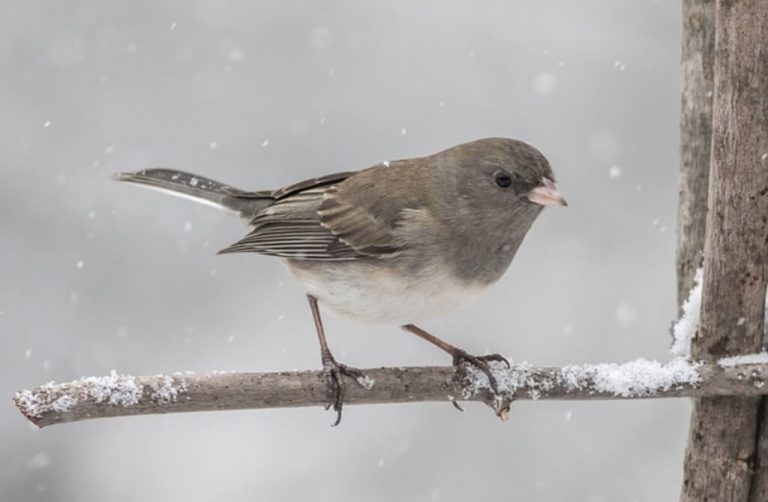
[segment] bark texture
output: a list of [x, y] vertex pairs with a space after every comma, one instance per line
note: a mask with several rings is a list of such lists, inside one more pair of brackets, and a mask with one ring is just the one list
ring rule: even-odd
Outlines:
[[682, 70], [681, 150], [677, 229], [677, 289], [678, 307], [681, 307], [693, 285], [695, 272], [702, 265], [706, 223], [712, 128], [712, 113], [715, 37], [715, 0], [683, 0], [683, 31], [681, 64]]
[[[762, 345], [768, 252], [768, 164], [763, 156], [768, 148], [768, 2], [764, 0], [717, 0], [715, 13], [716, 33], [711, 169], [705, 244], [701, 323], [692, 345], [692, 357], [709, 361], [724, 356], [760, 351]], [[765, 501], [763, 463], [756, 454], [766, 447], [758, 435], [764, 428], [761, 399], [746, 397], [699, 398], [694, 404], [685, 462], [682, 501]]]

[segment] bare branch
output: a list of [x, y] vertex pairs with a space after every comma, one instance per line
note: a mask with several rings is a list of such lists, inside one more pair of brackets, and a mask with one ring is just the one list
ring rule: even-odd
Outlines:
[[[761, 353], [752, 359], [724, 360], [719, 364], [693, 363], [679, 358], [665, 364], [642, 360], [621, 364], [574, 365], [561, 368], [516, 365], [509, 369], [495, 365], [493, 371], [500, 387], [500, 397], [495, 400], [489, 391], [487, 378], [470, 367], [459, 373], [452, 367], [370, 368], [364, 372], [375, 382], [369, 390], [351, 380], [347, 381], [345, 399], [346, 404], [394, 403], [461, 400], [486, 402], [504, 419], [512, 399], [561, 399], [574, 400], [722, 396], [754, 396], [767, 393], [764, 376], [768, 376], [768, 357]], [[46, 385], [17, 393], [14, 400], [20, 411], [31, 421], [40, 427], [89, 419], [132, 415], [221, 410], [319, 406], [326, 404], [326, 379], [320, 370], [299, 372], [188, 374], [133, 377], [114, 373], [105, 377], [90, 377], [67, 383]]]

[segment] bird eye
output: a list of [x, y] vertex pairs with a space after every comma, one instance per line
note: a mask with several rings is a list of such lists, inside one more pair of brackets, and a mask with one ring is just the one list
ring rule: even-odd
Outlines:
[[495, 182], [499, 187], [504, 188], [508, 188], [512, 184], [512, 180], [510, 176], [504, 172], [500, 172], [495, 174]]

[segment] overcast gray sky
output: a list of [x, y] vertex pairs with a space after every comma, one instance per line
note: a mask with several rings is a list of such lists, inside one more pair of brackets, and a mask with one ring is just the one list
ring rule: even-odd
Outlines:
[[[674, 238], [678, 152], [680, 9], [678, 2], [622, 0], [307, 2], [202, 0], [110, 2], [92, 0], [5, 2], [0, 19], [0, 386], [0, 499], [11, 501], [266, 501], [514, 500], [653, 501], [677, 498], [689, 408], [687, 401], [516, 403], [506, 424], [478, 404], [458, 414], [449, 403], [348, 407], [342, 426], [331, 430], [332, 415], [320, 409], [228, 412], [103, 420], [33, 430], [13, 408], [9, 398], [18, 388], [117, 371], [136, 374], [182, 371], [303, 369], [320, 367], [315, 336], [303, 295], [278, 260], [253, 255], [215, 256], [215, 251], [237, 240], [246, 229], [227, 213], [109, 181], [110, 173], [159, 165], [177, 167], [250, 189], [268, 189], [327, 172], [363, 168], [381, 161], [432, 153], [457, 143], [488, 136], [510, 136], [531, 142], [549, 156], [569, 208], [547, 210], [534, 226], [507, 275], [473, 305], [424, 327], [472, 352], [497, 351], [537, 365], [667, 358], [668, 328], [675, 315]], [[368, 327], [328, 318], [326, 331], [338, 358], [354, 366], [448, 364], [445, 354], [394, 327]]]

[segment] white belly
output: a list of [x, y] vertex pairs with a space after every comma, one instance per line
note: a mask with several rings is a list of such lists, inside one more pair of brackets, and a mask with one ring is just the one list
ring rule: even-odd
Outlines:
[[401, 324], [415, 323], [451, 312], [475, 299], [484, 288], [477, 286], [468, 286], [446, 274], [430, 274], [423, 272], [415, 276], [396, 273], [384, 273], [380, 267], [369, 264], [349, 261], [345, 262], [326, 263], [321, 266], [316, 262], [311, 264], [288, 262], [289, 267], [307, 293], [316, 297], [322, 306], [339, 316], [351, 318], [360, 322], [388, 324]]

